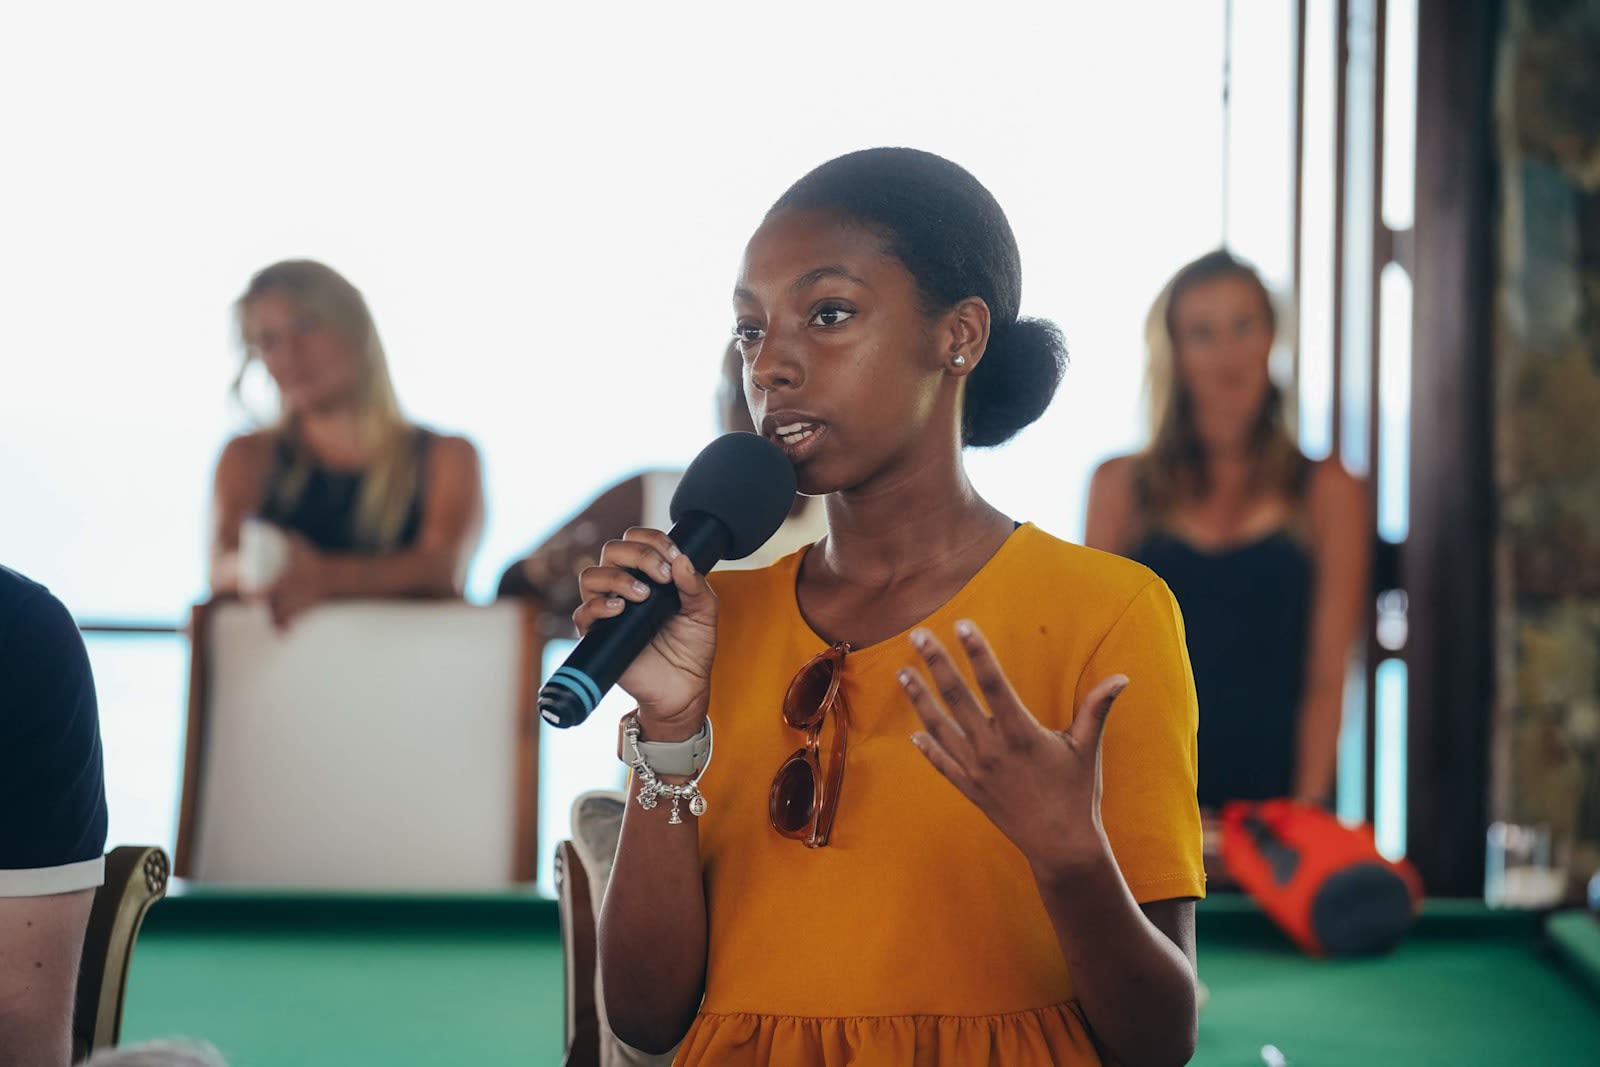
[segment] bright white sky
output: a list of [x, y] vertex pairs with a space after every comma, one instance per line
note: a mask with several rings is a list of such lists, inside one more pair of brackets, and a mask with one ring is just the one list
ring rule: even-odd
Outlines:
[[[253, 269], [290, 255], [325, 259], [366, 291], [387, 344], [402, 401], [413, 418], [472, 436], [485, 455], [491, 516], [470, 589], [485, 598], [504, 564], [611, 478], [644, 465], [683, 463], [712, 435], [717, 356], [731, 325], [728, 294], [743, 243], [769, 203], [810, 166], [858, 146], [907, 143], [951, 156], [987, 182], [1009, 214], [1023, 250], [1026, 312], [1057, 319], [1068, 335], [1073, 365], [1055, 407], [1015, 446], [971, 462], [981, 488], [1014, 514], [1076, 538], [1091, 463], [1138, 440], [1142, 314], [1172, 268], [1220, 240], [1221, 1], [1091, 4], [539, 5], [467, 2], [430, 14], [382, 3], [10, 5], [0, 17], [0, 144], [7, 162], [0, 206], [0, 501], [0, 559], [51, 584], [81, 617], [175, 618], [203, 592], [202, 549], [210, 470], [224, 437], [243, 423], [225, 395], [237, 359], [227, 309]], [[1262, 0], [1243, 3], [1235, 24], [1266, 41], [1235, 58], [1234, 243], [1278, 277], [1287, 276], [1287, 15]]]
[[[385, 2], [9, 4], [0, 10], [0, 561], [48, 583], [80, 618], [177, 620], [204, 592], [205, 520], [212, 464], [225, 437], [245, 425], [226, 395], [237, 361], [228, 307], [255, 269], [283, 257], [318, 257], [348, 275], [370, 298], [404, 406], [415, 420], [472, 436], [485, 456], [490, 522], [469, 583], [473, 598], [488, 599], [501, 568], [602, 486], [640, 466], [683, 464], [713, 435], [717, 360], [731, 328], [730, 290], [742, 246], [769, 203], [811, 166], [854, 148], [894, 143], [939, 151], [974, 171], [1006, 208], [1023, 251], [1025, 313], [1056, 319], [1068, 337], [1073, 362], [1054, 407], [1012, 447], [970, 457], [978, 487], [1009, 512], [1075, 540], [1093, 463], [1141, 441], [1142, 318], [1175, 267], [1221, 242], [1223, 0], [1032, 2], [565, 4], [462, 2], [423, 11]], [[1289, 279], [1291, 9], [1279, 0], [1236, 0], [1229, 239], [1281, 289]], [[91, 640], [102, 702], [115, 840], [170, 841], [185, 671], [179, 642]], [[545, 797], [557, 829], [565, 806]]]

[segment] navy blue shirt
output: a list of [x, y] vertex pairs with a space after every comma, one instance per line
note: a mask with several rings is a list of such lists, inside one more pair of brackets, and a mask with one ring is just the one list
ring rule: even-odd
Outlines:
[[0, 565], [0, 896], [27, 896], [69, 892], [98, 886], [102, 881], [107, 822], [102, 753], [95, 688], [84, 643], [68, 610], [44, 587]]

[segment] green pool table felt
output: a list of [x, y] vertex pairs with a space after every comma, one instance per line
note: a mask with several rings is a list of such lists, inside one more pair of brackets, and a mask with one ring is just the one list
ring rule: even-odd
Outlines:
[[[317, 1065], [558, 1064], [561, 1056], [563, 968], [554, 902], [523, 895], [428, 897], [282, 894], [194, 890], [160, 903], [149, 917], [132, 965], [122, 1040], [184, 1035], [210, 1040], [234, 1066]], [[1600, 1063], [1600, 924], [1581, 912], [1549, 917], [1491, 912], [1471, 903], [1431, 902], [1410, 939], [1393, 955], [1365, 960], [1313, 961], [1296, 952], [1246, 901], [1219, 896], [1198, 906], [1199, 975], [1211, 992], [1201, 1023], [1196, 1065], [1259, 1065], [1261, 1045], [1276, 1044], [1295, 1067], [1319, 1064], [1490, 1064]]]

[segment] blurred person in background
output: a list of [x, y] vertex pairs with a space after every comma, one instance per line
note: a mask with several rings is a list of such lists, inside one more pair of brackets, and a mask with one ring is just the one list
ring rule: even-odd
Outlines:
[[1362, 625], [1373, 527], [1365, 488], [1334, 459], [1311, 461], [1301, 452], [1287, 425], [1284, 396], [1268, 375], [1278, 319], [1268, 292], [1254, 268], [1225, 251], [1215, 251], [1181, 268], [1157, 300], [1146, 323], [1151, 441], [1142, 452], [1107, 460], [1091, 478], [1085, 544], [1140, 561], [1168, 583], [1183, 610], [1200, 711], [1198, 740], [1200, 804], [1212, 815], [1226, 801], [1288, 797], [1324, 805], [1332, 801], [1347, 659]]
[[[578, 577], [583, 568], [597, 564], [604, 544], [634, 527], [669, 528], [668, 506], [683, 472], [675, 470], [648, 470], [632, 476], [608, 488], [525, 557], [513, 563], [502, 576], [497, 594], [502, 597], [531, 597], [540, 601], [554, 636], [572, 633], [571, 616], [581, 602]], [[761, 549], [744, 559], [719, 563], [720, 570], [761, 568], [821, 539], [827, 532], [826, 512], [820, 501], [798, 495], [788, 520]], [[724, 349], [716, 400], [722, 432], [756, 432], [744, 392], [745, 363], [736, 340]]]
[[102, 751], [95, 687], [85, 646], [72, 615], [46, 588], [0, 565], [0, 1067], [65, 1067], [71, 1056], [71, 1029], [79, 963], [95, 890], [103, 883], [107, 820]]
[[467, 567], [481, 533], [484, 505], [478, 454], [467, 439], [440, 434], [410, 423], [401, 412], [376, 326], [361, 292], [340, 274], [319, 262], [291, 259], [256, 273], [234, 307], [245, 357], [233, 389], [238, 397], [250, 365], [259, 359], [277, 387], [281, 410], [272, 425], [228, 441], [215, 473], [210, 563], [212, 593], [260, 597], [279, 626], [324, 600], [338, 597], [462, 596]]

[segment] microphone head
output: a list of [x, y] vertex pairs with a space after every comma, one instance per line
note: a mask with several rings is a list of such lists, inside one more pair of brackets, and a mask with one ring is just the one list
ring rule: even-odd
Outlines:
[[731, 545], [724, 559], [741, 559], [757, 551], [778, 530], [790, 512], [797, 489], [795, 472], [786, 455], [775, 445], [755, 433], [735, 432], [716, 438], [691, 462], [672, 498], [669, 515], [675, 523], [689, 513], [700, 512], [718, 519], [731, 533]]

